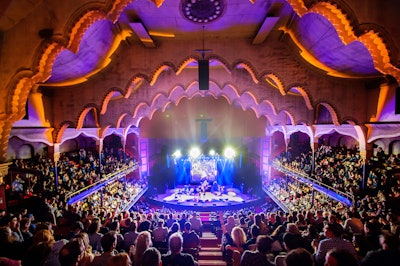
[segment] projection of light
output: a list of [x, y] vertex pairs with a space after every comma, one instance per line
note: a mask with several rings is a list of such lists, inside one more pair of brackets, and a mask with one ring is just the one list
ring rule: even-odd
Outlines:
[[224, 151], [224, 156], [228, 159], [233, 159], [236, 155], [236, 153], [234, 149], [230, 147], [227, 147]]
[[189, 152], [189, 156], [192, 158], [198, 158], [201, 154], [201, 150], [197, 147], [193, 147]]
[[215, 156], [216, 154], [215, 150], [211, 149], [209, 152], [210, 157], [211, 156]]
[[177, 158], [177, 159], [183, 156], [182, 155], [182, 154], [180, 150], [176, 150], [172, 155], [173, 155], [173, 157]]

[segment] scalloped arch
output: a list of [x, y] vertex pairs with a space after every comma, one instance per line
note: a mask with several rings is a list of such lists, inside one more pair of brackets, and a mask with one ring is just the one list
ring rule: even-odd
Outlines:
[[235, 65], [236, 68], [242, 68], [246, 70], [251, 76], [253, 80], [254, 83], [257, 84], [259, 83], [259, 81], [256, 76], [255, 72], [252, 66], [250, 66], [250, 64], [243, 62], [241, 62]]
[[177, 75], [179, 75], [184, 69], [185, 68], [190, 64], [198, 61], [197, 60], [197, 59], [193, 57], [190, 57], [184, 60], [183, 61], [179, 66], [177, 69], [176, 74]]
[[295, 126], [296, 125], [294, 117], [294, 115], [290, 112], [286, 110], [282, 110], [281, 112], [285, 113], [288, 117], [290, 121], [291, 125]]
[[355, 118], [351, 117], [345, 117], [341, 120], [341, 124], [347, 124], [354, 125], [352, 126], [358, 125], [357, 120]]
[[124, 118], [129, 116], [129, 115], [128, 113], [124, 113], [120, 115], [117, 120], [116, 127], [116, 128], [120, 128], [121, 126], [121, 124]]
[[123, 96], [123, 92], [122, 90], [117, 88], [117, 89], [112, 90], [108, 92], [104, 98], [103, 102], [102, 100], [102, 105], [100, 113], [101, 115], [106, 113], [108, 104], [110, 100], [114, 97], [115, 97], [115, 94], [118, 93], [122, 96]]
[[262, 103], [264, 103], [272, 109], [274, 115], [276, 116], [277, 114], [276, 108], [275, 106], [271, 101], [267, 100], [263, 100]]
[[108, 129], [111, 128], [111, 125], [109, 124], [105, 126], [100, 129], [99, 130], [99, 136], [102, 140], [103, 139], [108, 135], [107, 132]]
[[278, 89], [283, 96], [286, 95], [286, 91], [285, 90], [282, 82], [279, 77], [275, 74], [274, 73], [271, 73], [264, 75], [265, 81], [271, 85], [272, 86]]
[[[233, 84], [226, 84], [222, 89], [215, 83], [211, 90], [206, 92], [202, 92], [198, 90], [192, 90], [191, 88], [195, 82], [191, 82], [187, 87], [186, 90], [180, 86], [176, 86], [173, 88], [168, 96], [163, 92], [156, 93], [149, 104], [145, 101], [138, 103], [133, 112], [132, 118], [139, 123], [140, 119], [147, 117], [151, 119], [156, 111], [161, 110], [165, 111], [165, 108], [171, 103], [178, 105], [181, 100], [185, 98], [190, 99], [194, 97], [205, 97], [203, 96], [218, 98], [224, 98], [231, 106], [234, 102], [244, 110], [252, 110], [258, 118], [264, 115], [268, 120], [269, 125], [273, 125], [273, 120], [271, 115], [277, 116], [275, 106], [268, 99], [261, 102], [258, 102], [256, 97], [250, 91], [246, 91], [239, 95], [239, 90]], [[279, 113], [285, 114], [289, 119], [291, 124], [295, 125], [294, 117], [288, 110], [284, 110]]]
[[74, 123], [71, 121], [65, 121], [61, 123], [57, 130], [54, 131], [54, 139], [55, 143], [60, 143], [62, 142], [62, 138], [66, 129], [69, 127], [74, 127]]
[[87, 105], [86, 105], [78, 117], [76, 130], [77, 129], [81, 129], [83, 126], [84, 121], [87, 115], [90, 111], [93, 111], [94, 113], [94, 117], [96, 126], [99, 127], [98, 110], [98, 108], [93, 104], [89, 104]]
[[136, 92], [141, 86], [146, 79], [146, 76], [141, 74], [138, 74], [133, 77], [127, 86], [125, 96], [123, 97], [128, 98], [131, 96], [131, 94]]
[[215, 61], [220, 63], [223, 68], [224, 68], [227, 73], [231, 74], [232, 71], [230, 67], [229, 66], [229, 65], [226, 60], [225, 60], [221, 57], [217, 55], [213, 55], [209, 57], [210, 62], [211, 61]]
[[313, 110], [313, 108], [310, 97], [304, 88], [300, 86], [294, 86], [296, 87], [292, 87], [288, 90], [294, 89], [298, 91], [303, 98], [305, 102], [306, 106], [308, 109], [309, 110]]
[[[357, 37], [355, 31], [345, 13], [337, 6], [328, 2], [318, 2], [309, 9], [306, 7], [303, 0], [286, 0], [292, 7], [295, 12], [301, 17], [310, 12], [316, 13], [324, 17], [334, 26], [339, 37], [345, 45], [353, 41], [359, 41], [365, 45], [371, 55], [376, 69], [384, 74], [392, 75], [400, 84], [400, 69], [390, 63], [389, 50], [381, 36], [373, 30], [359, 32], [364, 32], [362, 35]], [[317, 67], [324, 69], [332, 75], [336, 75], [334, 71], [321, 64]], [[300, 48], [304, 51], [305, 49], [299, 43], [293, 34], [290, 34], [291, 37]], [[285, 28], [281, 28], [285, 31], [289, 30]]]
[[146, 102], [145, 104], [145, 102], [141, 102], [135, 107], [133, 115], [133, 118], [138, 117], [147, 117], [146, 113], [150, 113], [145, 111], [151, 108], [150, 107]]
[[98, 21], [108, 19], [107, 15], [104, 11], [98, 10], [89, 10], [81, 16], [71, 29], [69, 36], [70, 36], [68, 44], [66, 48], [70, 50], [75, 53], [77, 53], [79, 49], [81, 42], [86, 31], [92, 25]]
[[[317, 104], [317, 106], [320, 105], [324, 106], [328, 111], [330, 114], [334, 125], [339, 125], [339, 123], [337, 113], [333, 107], [332, 106], [332, 105], [326, 102], [321, 102]], [[318, 110], [318, 108], [315, 108], [315, 110]]]
[[[150, 81], [150, 86], [152, 86], [154, 85], [161, 74], [163, 72], [172, 69], [174, 70], [175, 69], [172, 63], [165, 63], [156, 68], [155, 70]], [[176, 74], [176, 71], [175, 72]]]

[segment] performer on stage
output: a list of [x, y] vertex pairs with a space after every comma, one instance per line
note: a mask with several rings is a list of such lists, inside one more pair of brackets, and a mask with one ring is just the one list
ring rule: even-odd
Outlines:
[[204, 194], [206, 191], [208, 186], [208, 182], [209, 181], [205, 180], [201, 183], [201, 190]]
[[212, 185], [211, 191], [215, 193], [215, 192], [219, 192], [219, 186], [217, 182], [218, 181], [214, 181]]

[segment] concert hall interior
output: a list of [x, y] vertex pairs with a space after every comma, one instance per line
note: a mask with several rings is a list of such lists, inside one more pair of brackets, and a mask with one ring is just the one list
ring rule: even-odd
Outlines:
[[400, 12], [398, 0], [97, 0], [2, 0], [0, 4], [0, 217], [3, 209], [15, 214], [25, 207], [36, 217], [44, 217], [37, 206], [43, 200], [55, 208], [55, 218], [64, 221], [63, 213], [73, 209], [94, 212], [99, 216], [114, 215], [129, 212], [136, 217], [152, 211], [213, 213], [226, 212], [301, 213], [333, 210], [344, 217], [348, 210], [368, 213], [387, 227], [386, 214], [397, 214], [400, 229]]

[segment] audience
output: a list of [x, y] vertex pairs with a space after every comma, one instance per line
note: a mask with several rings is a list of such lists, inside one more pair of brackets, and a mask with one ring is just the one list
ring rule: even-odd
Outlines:
[[170, 236], [168, 245], [169, 247], [169, 252], [166, 254], [162, 255], [162, 265], [186, 266], [197, 266], [198, 264], [195, 260], [192, 255], [185, 253], [182, 252], [183, 246], [183, 239], [181, 234], [179, 233], [175, 233]]
[[135, 266], [140, 266], [144, 265], [142, 262], [144, 252], [151, 246], [152, 246], [151, 234], [147, 231], [140, 232], [137, 238], [137, 241], [134, 252], [133, 261], [132, 261]]
[[286, 255], [285, 260], [286, 266], [312, 266], [314, 265], [314, 261], [311, 253], [309, 252], [305, 249], [301, 248], [297, 248], [297, 249], [292, 250]]
[[132, 265], [131, 260], [128, 254], [124, 252], [120, 253], [119, 253], [114, 256], [112, 256], [109, 260], [107, 264], [107, 266], [130, 266]]
[[153, 247], [149, 247], [144, 253], [143, 255], [142, 264], [146, 266], [160, 266], [162, 265], [161, 254], [157, 249]]
[[83, 257], [84, 249], [83, 243], [77, 240], [71, 240], [62, 247], [59, 254], [59, 261], [61, 266], [77, 266], [80, 261]]
[[332, 248], [334, 249], [329, 250], [326, 255], [325, 262], [324, 266], [357, 266], [359, 265], [358, 261], [351, 253], [346, 250], [337, 248]]
[[254, 251], [246, 250], [241, 257], [240, 265], [243, 266], [250, 266], [254, 265], [267, 266], [271, 266], [275, 264], [271, 262], [270, 263], [268, 256], [269, 253], [271, 253], [271, 246], [273, 242], [272, 238], [268, 236], [265, 235], [261, 235], [257, 237], [256, 244], [256, 250]]
[[400, 255], [399, 238], [390, 233], [383, 233], [380, 237], [380, 244], [381, 248], [376, 250], [372, 250], [367, 253], [365, 257], [361, 261], [361, 266], [383, 265], [387, 266], [398, 265], [400, 261]]
[[335, 223], [328, 223], [324, 229], [324, 235], [326, 238], [319, 241], [314, 241], [315, 253], [315, 260], [318, 265], [324, 265], [327, 252], [333, 248], [336, 248], [344, 250], [348, 252], [357, 259], [357, 254], [355, 250], [354, 245], [349, 241], [342, 238], [343, 232], [343, 228], [341, 224]]
[[[370, 161], [363, 191], [360, 177], [361, 159], [357, 150], [331, 147], [323, 144], [316, 151], [314, 172], [311, 166], [310, 152], [300, 153], [293, 158], [275, 160], [276, 166], [295, 174], [273, 178], [266, 189], [286, 208], [280, 209], [270, 201], [260, 206], [221, 212], [219, 216], [214, 212], [213, 232], [221, 226], [223, 231], [222, 244], [223, 250], [235, 253], [234, 265], [274, 265], [306, 265], [396, 265], [400, 259], [399, 250], [400, 220], [398, 203], [400, 199], [400, 181], [391, 171], [381, 168], [382, 163], [393, 167], [400, 162], [398, 157], [382, 153]], [[57, 190], [49, 180], [55, 179], [51, 163], [41, 157], [35, 162], [16, 160], [13, 165], [26, 169], [35, 169], [43, 173], [42, 177], [35, 177], [30, 197], [38, 193], [43, 211], [41, 215], [31, 215], [26, 209], [12, 213], [0, 210], [0, 253], [1, 261], [7, 260], [10, 264], [17, 263], [24, 265], [133, 265], [197, 265], [196, 258], [185, 252], [184, 248], [195, 247], [200, 248], [200, 238], [204, 225], [197, 212], [150, 207], [145, 201], [138, 201], [133, 205], [130, 199], [138, 195], [145, 182], [138, 180], [129, 183], [119, 180], [112, 182], [102, 189], [83, 200], [70, 204], [66, 201], [71, 191], [76, 191], [97, 182], [106, 174], [131, 165], [131, 160], [124, 161], [109, 155], [104, 157], [104, 168], [100, 169], [98, 159], [91, 152], [79, 152], [79, 159], [73, 160], [63, 155], [58, 165], [60, 169], [60, 183]], [[295, 175], [324, 184], [335, 192], [351, 196], [353, 205], [348, 206], [333, 199], [299, 179]]]
[[91, 265], [94, 266], [107, 266], [110, 260], [114, 255], [115, 257], [115, 250], [117, 243], [117, 239], [116, 232], [114, 231], [110, 231], [103, 235], [101, 239], [101, 244], [103, 252], [99, 256], [95, 256], [93, 260]]

